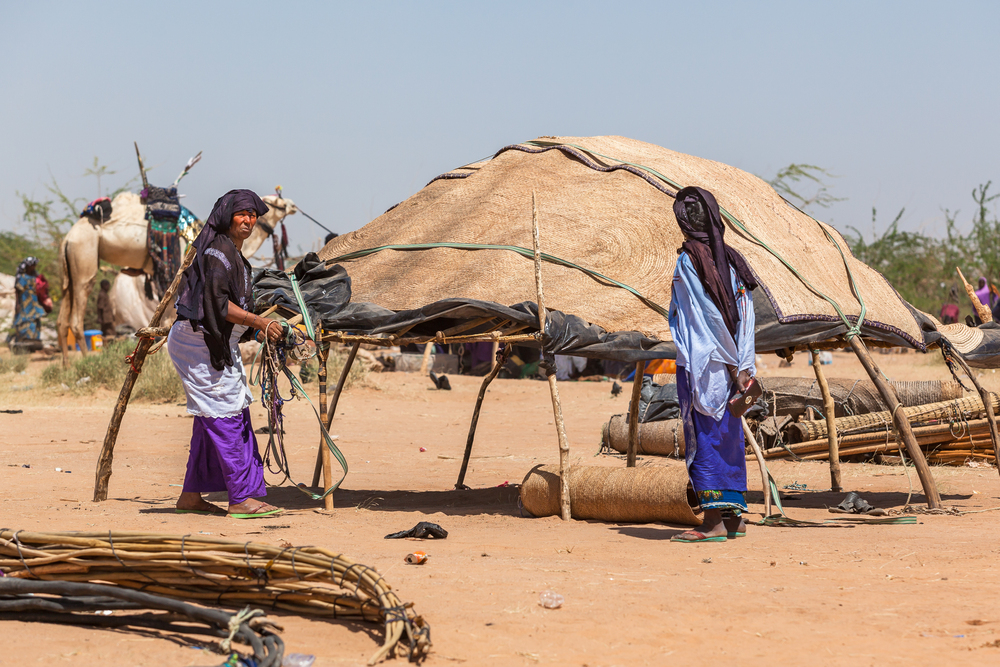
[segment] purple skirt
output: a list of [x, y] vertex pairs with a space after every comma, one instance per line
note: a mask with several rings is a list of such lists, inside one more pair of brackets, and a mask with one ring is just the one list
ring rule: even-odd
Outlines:
[[238, 504], [250, 497], [266, 495], [262, 461], [251, 423], [249, 408], [245, 408], [240, 415], [225, 418], [195, 417], [188, 464], [183, 488], [184, 492], [208, 492], [227, 491], [230, 504]]
[[686, 368], [677, 367], [677, 379], [678, 399], [684, 428], [686, 459], [691, 484], [703, 509], [724, 509], [747, 510], [743, 495], [747, 489], [746, 477], [745, 438], [741, 420], [730, 413], [728, 408], [719, 422], [693, 409]]

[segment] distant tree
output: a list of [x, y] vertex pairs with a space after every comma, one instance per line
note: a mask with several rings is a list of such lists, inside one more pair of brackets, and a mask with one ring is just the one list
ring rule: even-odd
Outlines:
[[825, 179], [836, 178], [825, 169], [815, 165], [793, 163], [782, 169], [768, 182], [780, 195], [800, 209], [804, 211], [814, 206], [822, 208], [827, 208], [836, 202], [846, 200], [833, 196], [829, 191]]

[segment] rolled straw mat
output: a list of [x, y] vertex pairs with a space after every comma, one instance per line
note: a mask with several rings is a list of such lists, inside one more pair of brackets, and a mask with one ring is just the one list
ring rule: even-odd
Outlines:
[[[683, 458], [685, 454], [683, 427], [681, 419], [673, 419], [639, 424], [636, 454], [642, 454]], [[602, 443], [621, 453], [627, 452], [629, 430], [626, 415], [615, 415], [603, 426]]]
[[[700, 524], [687, 500], [688, 476], [685, 465], [679, 462], [674, 465], [633, 467], [613, 467], [573, 466], [569, 474], [571, 513], [573, 518], [613, 522], [642, 523], [659, 521], [688, 525]], [[521, 485], [521, 501], [524, 508], [535, 517], [553, 516], [560, 514], [560, 481], [558, 467], [538, 465], [527, 474]]]
[[[630, 286], [651, 301], [667, 309], [678, 248], [683, 240], [672, 211], [674, 188], [654, 176], [644, 177], [622, 169], [602, 170], [628, 161], [654, 169], [682, 186], [700, 186], [713, 192], [719, 203], [819, 289], [836, 301], [848, 317], [861, 313], [842, 257], [826, 233], [838, 242], [866, 304], [868, 325], [888, 327], [922, 347], [921, 329], [898, 295], [880, 274], [853, 257], [845, 240], [835, 228], [817, 223], [785, 201], [765, 181], [740, 169], [624, 137], [545, 137], [543, 141], [583, 146], [589, 155], [567, 145], [564, 151], [520, 144], [486, 161], [449, 172], [363, 227], [331, 241], [318, 254], [323, 260], [384, 245], [444, 242], [509, 245], [532, 249], [532, 194], [536, 193], [542, 250]], [[386, 250], [342, 263], [352, 278], [353, 302], [371, 302], [393, 310], [415, 309], [446, 298], [477, 299], [509, 305], [536, 299], [532, 259], [507, 250], [438, 248], [418, 251]], [[664, 341], [672, 340], [666, 319], [632, 294], [572, 268], [545, 263], [546, 307], [578, 316], [610, 332], [637, 331]], [[726, 241], [745, 256], [775, 308], [780, 322], [808, 320], [840, 321], [832, 305], [809, 289], [767, 250], [727, 223]]]

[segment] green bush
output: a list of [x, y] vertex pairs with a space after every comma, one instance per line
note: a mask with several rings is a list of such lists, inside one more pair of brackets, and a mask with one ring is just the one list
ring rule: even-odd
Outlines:
[[[129, 367], [124, 358], [135, 350], [134, 338], [107, 342], [100, 351], [75, 360], [68, 368], [63, 368], [60, 362], [54, 362], [44, 369], [41, 377], [43, 385], [50, 386], [66, 385], [69, 391], [79, 394], [90, 392], [96, 387], [101, 387], [114, 391], [120, 391]], [[165, 349], [161, 350], [146, 359], [131, 396], [132, 400], [155, 402], [168, 402], [177, 400], [184, 395], [183, 386]]]

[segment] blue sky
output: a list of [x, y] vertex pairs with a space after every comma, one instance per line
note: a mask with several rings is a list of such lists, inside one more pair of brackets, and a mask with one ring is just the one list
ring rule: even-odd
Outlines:
[[[504, 145], [545, 135], [619, 134], [728, 163], [767, 178], [791, 162], [818, 164], [839, 177], [830, 180], [832, 194], [847, 199], [816, 215], [843, 229], [849, 224], [869, 232], [873, 205], [883, 226], [904, 206], [903, 227], [937, 235], [943, 231], [943, 209], [960, 209], [959, 222], [969, 223], [972, 188], [992, 179], [1000, 192], [1000, 88], [995, 84], [1000, 56], [1000, 3], [858, 2], [553, 2], [455, 3], [131, 2], [3, 3], [5, 34], [0, 50], [0, 230], [23, 229], [18, 191], [42, 198], [45, 184], [53, 176], [70, 196], [97, 197], [96, 181], [82, 175], [96, 157], [119, 173], [102, 181], [107, 188], [136, 174], [132, 141], [137, 139], [156, 183], [171, 182], [189, 156], [203, 149], [205, 158], [182, 184], [186, 205], [205, 218], [218, 195], [233, 187], [250, 187], [265, 195], [278, 184], [306, 211], [340, 233], [355, 229], [420, 189], [436, 174], [489, 155]], [[289, 220], [292, 246], [314, 248], [324, 232], [300, 216]]]

